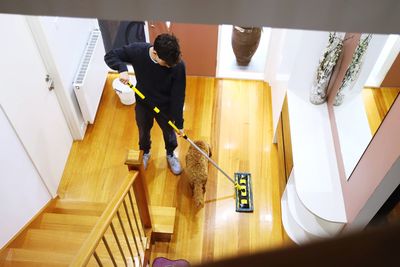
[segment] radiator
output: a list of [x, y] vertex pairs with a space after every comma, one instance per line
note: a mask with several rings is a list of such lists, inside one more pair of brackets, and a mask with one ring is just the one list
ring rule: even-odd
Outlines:
[[93, 30], [90, 35], [77, 71], [73, 84], [74, 91], [85, 122], [90, 123], [94, 123], [94, 122], [108, 72], [108, 68], [104, 61], [104, 57], [105, 51], [102, 39], [101, 32], [98, 30]]

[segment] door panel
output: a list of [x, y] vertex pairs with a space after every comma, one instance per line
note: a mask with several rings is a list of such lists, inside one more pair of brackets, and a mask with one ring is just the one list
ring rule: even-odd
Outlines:
[[204, 25], [196, 24], [170, 23], [170, 27], [168, 28], [165, 22], [151, 22], [150, 20], [149, 25], [150, 40], [152, 44], [156, 36], [161, 33], [170, 32], [174, 34], [179, 40], [182, 53], [182, 57], [185, 62], [186, 66], [187, 75], [200, 76], [208, 76], [215, 77], [216, 73], [217, 52], [218, 40], [218, 25]]
[[72, 137], [54, 91], [49, 91], [46, 79], [47, 72], [34, 40], [27, 24], [25, 17], [17, 15], [0, 15], [0, 25], [9, 25], [5, 27], [0, 27], [0, 35], [5, 37], [0, 44], [0, 56], [2, 60], [0, 84], [0, 103], [8, 117], [43, 180], [51, 193], [55, 196], [72, 143]]

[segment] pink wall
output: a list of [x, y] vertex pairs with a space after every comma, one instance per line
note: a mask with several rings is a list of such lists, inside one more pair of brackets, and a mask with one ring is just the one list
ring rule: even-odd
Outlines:
[[380, 127], [355, 168], [351, 176], [348, 180], [345, 174], [338, 133], [333, 108], [333, 102], [347, 68], [351, 62], [352, 56], [360, 38], [361, 34], [346, 33], [345, 39], [353, 34], [353, 38], [347, 40], [344, 44], [343, 51], [339, 62], [335, 68], [329, 87], [328, 108], [339, 171], [348, 223], [352, 223], [365, 205], [392, 166], [400, 155], [400, 128], [399, 124], [400, 112], [400, 98], [396, 99]]
[[163, 33], [171, 32], [176, 35], [180, 43], [182, 53], [182, 57], [185, 62], [187, 75], [200, 76], [205, 76], [216, 77], [216, 64], [218, 41], [218, 25], [207, 25], [180, 23], [171, 22], [170, 29], [168, 29], [166, 23], [161, 21], [150, 21], [149, 33], [150, 35], [150, 41], [152, 44], [158, 34]]
[[398, 97], [393, 104], [377, 132], [366, 150], [360, 160], [349, 180], [342, 179], [342, 187], [348, 221], [349, 224], [354, 220], [382, 180], [400, 155], [400, 127], [399, 123], [400, 113], [400, 98]]
[[382, 82], [381, 87], [400, 87], [400, 74], [399, 76], [400, 70], [400, 54], [398, 54], [398, 55]]

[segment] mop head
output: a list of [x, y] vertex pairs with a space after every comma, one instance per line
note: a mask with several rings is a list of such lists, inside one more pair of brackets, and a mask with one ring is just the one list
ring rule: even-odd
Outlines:
[[235, 181], [238, 185], [240, 185], [235, 188], [236, 194], [236, 211], [239, 212], [253, 212], [253, 198], [252, 194], [251, 175], [250, 173], [235, 173]]

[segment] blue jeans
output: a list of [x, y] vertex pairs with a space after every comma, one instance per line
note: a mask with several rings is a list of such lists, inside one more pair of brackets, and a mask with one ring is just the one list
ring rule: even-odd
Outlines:
[[162, 131], [167, 155], [172, 155], [174, 150], [177, 146], [177, 138], [175, 132], [172, 127], [168, 123], [168, 121], [157, 114], [147, 106], [144, 104], [136, 101], [135, 109], [136, 117], [136, 121], [139, 131], [139, 148], [145, 152], [143, 153], [149, 153], [151, 146], [151, 139], [150, 132], [152, 128], [154, 123], [154, 119], [156, 120]]

